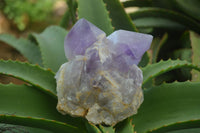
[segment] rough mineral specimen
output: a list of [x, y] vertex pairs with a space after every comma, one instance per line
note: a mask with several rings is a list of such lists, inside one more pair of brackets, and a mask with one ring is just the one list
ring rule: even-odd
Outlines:
[[65, 53], [69, 61], [61, 66], [60, 70], [56, 73], [58, 102], [57, 109], [63, 114], [69, 114], [73, 116], [84, 116], [89, 121], [95, 124], [101, 124], [114, 125], [118, 122], [134, 114], [136, 114], [139, 107], [143, 100], [143, 95], [141, 87], [143, 79], [142, 72], [137, 66], [137, 65], [145, 51], [149, 49], [153, 36], [144, 34], [121, 30], [116, 31], [112, 34], [106, 37], [105, 33], [89, 22], [84, 19], [80, 19], [70, 31], [65, 40]]

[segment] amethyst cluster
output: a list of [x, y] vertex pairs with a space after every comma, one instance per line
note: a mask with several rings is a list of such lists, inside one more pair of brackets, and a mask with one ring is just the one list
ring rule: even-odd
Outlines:
[[142, 71], [137, 66], [144, 52], [149, 49], [153, 37], [150, 35], [122, 30], [116, 31], [107, 37], [105, 33], [94, 25], [84, 19], [80, 19], [74, 26], [65, 38], [65, 54], [69, 61], [61, 66], [56, 75], [58, 103], [57, 110], [63, 114], [69, 114], [73, 116], [83, 116], [90, 122], [97, 124], [101, 124], [114, 125], [118, 122], [123, 120], [131, 115], [136, 114], [139, 107], [143, 100], [143, 95], [141, 87], [143, 79]]

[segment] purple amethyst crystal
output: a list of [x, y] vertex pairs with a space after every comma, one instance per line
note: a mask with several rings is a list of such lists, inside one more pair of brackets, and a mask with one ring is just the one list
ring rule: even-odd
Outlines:
[[118, 122], [123, 120], [132, 115], [137, 113], [137, 109], [138, 109], [143, 100], [143, 95], [141, 87], [143, 79], [142, 72], [137, 66], [144, 52], [149, 49], [153, 37], [150, 35], [121, 30], [116, 31], [107, 37], [105, 33], [89, 22], [84, 19], [80, 19], [70, 31], [65, 40], [65, 53], [69, 61], [61, 66], [60, 70], [56, 73], [58, 102], [57, 109], [63, 114], [69, 114], [73, 116], [84, 116], [89, 121], [95, 124], [101, 124], [114, 125]]

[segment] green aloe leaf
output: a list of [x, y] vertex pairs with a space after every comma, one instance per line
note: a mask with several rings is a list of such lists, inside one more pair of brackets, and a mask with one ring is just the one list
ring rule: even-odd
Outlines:
[[59, 25], [64, 28], [68, 28], [68, 26], [70, 22], [71, 16], [70, 11], [68, 8], [62, 18], [62, 20], [61, 20]]
[[109, 17], [108, 11], [107, 11], [104, 3], [103, 0], [78, 0], [78, 18], [84, 18], [92, 23], [98, 27], [102, 30], [108, 35], [112, 33], [113, 31], [113, 29], [110, 18]]
[[123, 2], [124, 7], [151, 7], [152, 6], [152, 2], [149, 0], [128, 0]]
[[134, 125], [132, 125], [132, 119], [129, 118], [121, 122], [116, 125], [116, 133], [134, 133]]
[[67, 36], [67, 31], [60, 27], [56, 26], [51, 26], [44, 30], [41, 34], [35, 34], [37, 33], [32, 34], [35, 38], [37, 41], [39, 45], [41, 51], [43, 62], [45, 68], [49, 68], [55, 72], [57, 72], [60, 66], [67, 61], [67, 60], [65, 56], [64, 49], [64, 41], [66, 34]]
[[86, 123], [88, 122], [85, 123], [88, 133], [101, 133], [101, 132], [98, 127], [91, 123]]
[[138, 65], [140, 67], [145, 67], [150, 61], [150, 57], [148, 53], [149, 52], [145, 52], [141, 60]]
[[28, 40], [21, 38], [18, 39], [11, 35], [7, 34], [0, 34], [0, 41], [2, 41], [8, 44], [16, 49], [23, 55], [27, 58], [30, 63], [42, 65], [42, 60], [40, 51], [37, 45], [36, 45], [32, 42]]
[[[192, 61], [191, 62], [192, 58], [191, 60], [192, 52], [193, 51], [189, 48], [184, 48], [182, 49], [174, 50], [172, 54], [173, 54], [173, 58], [176, 59], [185, 60], [191, 63]], [[189, 68], [182, 68], [177, 71], [178, 75], [177, 73], [177, 78], [180, 79], [186, 80], [191, 79], [192, 75], [191, 75], [191, 69]], [[196, 71], [196, 72], [197, 74], [200, 72]], [[196, 70], [192, 70], [193, 71], [194, 71]]]
[[166, 61], [161, 61], [157, 63], [153, 64], [150, 64], [143, 68], [142, 67], [143, 75], [143, 85], [155, 77], [167, 72], [171, 70], [185, 67], [190, 68], [192, 68], [196, 70], [200, 71], [200, 67], [197, 66], [192, 64], [187, 61], [177, 60], [172, 60], [170, 59]]
[[147, 17], [134, 19], [133, 21], [136, 26], [138, 29], [151, 28], [160, 28], [171, 29], [176, 30], [177, 28], [177, 30], [181, 29], [179, 30], [186, 28], [185, 26], [177, 22], [170, 20], [166, 18], [151, 17], [149, 16]]
[[3, 133], [53, 133], [53, 132], [46, 130], [38, 128], [29, 127], [16, 125], [8, 124], [3, 123], [2, 125], [0, 122], [0, 132]]
[[150, 131], [150, 133], [164, 133], [162, 132], [166, 133], [167, 130], [167, 133], [172, 131], [175, 131], [180, 130], [180, 131], [184, 129], [199, 128], [200, 120], [200, 119], [196, 120], [180, 121], [172, 124], [166, 125], [164, 125], [158, 128], [156, 128]]
[[122, 5], [119, 0], [103, 0], [106, 4], [107, 10], [109, 11], [109, 15], [112, 20], [112, 25], [114, 26], [115, 30], [119, 30], [120, 29], [132, 31], [137, 31], [137, 30], [130, 17], [125, 11]]
[[77, 1], [75, 0], [67, 0], [67, 2], [70, 14], [71, 14], [72, 22], [75, 23], [76, 21], [76, 15], [77, 5]]
[[[200, 37], [199, 35], [194, 33], [195, 32], [190, 32], [190, 36], [192, 48], [192, 54], [193, 52], [192, 58], [192, 62], [200, 67], [200, 57], [199, 59], [200, 55]], [[192, 73], [192, 81], [196, 81], [200, 82], [200, 73], [196, 72], [198, 71], [193, 70]]]
[[[200, 92], [200, 88], [199, 90], [200, 83], [190, 82], [174, 82], [176, 83], [167, 84], [163, 84], [144, 91], [144, 101], [139, 109], [137, 114], [133, 116], [133, 123], [135, 126], [135, 131], [139, 133], [145, 133], [149, 131], [155, 132], [158, 130], [160, 130], [159, 133], [163, 133], [169, 131], [177, 130], [182, 129], [194, 127], [193, 128], [199, 127], [200, 121], [200, 114], [199, 112], [200, 108], [199, 104], [200, 102], [200, 98], [199, 96]], [[166, 128], [169, 126], [171, 128]], [[159, 129], [163, 128], [162, 130]], [[171, 126], [174, 125], [176, 126]]]
[[99, 128], [101, 129], [102, 133], [115, 133], [115, 129], [111, 126], [108, 127], [100, 125]]
[[154, 38], [153, 42], [152, 42], [151, 46], [150, 50], [151, 48], [151, 53], [152, 57], [151, 55], [151, 61], [152, 63], [156, 63], [157, 61], [158, 55], [161, 48], [164, 44], [164, 42], [165, 44], [168, 38], [168, 34], [166, 32], [161, 39], [157, 38]]
[[200, 128], [192, 128], [190, 129], [185, 129], [179, 130], [168, 132], [165, 133], [199, 133], [200, 132]]
[[[186, 16], [174, 11], [165, 9], [157, 8], [143, 8], [139, 9], [139, 10], [132, 13], [130, 15], [134, 22], [136, 21], [134, 20], [148, 18], [147, 16], [155, 18], [168, 19], [170, 21], [173, 21], [180, 24], [185, 26], [187, 28], [200, 33], [200, 24], [196, 21]], [[164, 24], [167, 25], [171, 23], [169, 23], [169, 22]], [[147, 22], [146, 24], [148, 24]], [[137, 25], [136, 26], [137, 28]]]
[[74, 118], [67, 115], [65, 116], [61, 115], [56, 109], [57, 100], [44, 93], [41, 93], [40, 91], [33, 87], [25, 85], [13, 85], [15, 84], [4, 85], [0, 84], [0, 123], [6, 123], [27, 126], [35, 127], [49, 130], [55, 132], [69, 132], [73, 133], [80, 132], [80, 131], [85, 132], [85, 130], [82, 122], [80, 118]]
[[199, 9], [200, 5], [200, 1], [198, 0], [191, 0], [193, 1], [189, 0], [174, 0], [174, 1], [178, 8], [184, 12], [185, 13], [193, 17], [194, 19], [198, 19], [200, 22], [200, 16], [199, 11], [200, 13], [200, 7]]
[[24, 63], [16, 61], [8, 61], [0, 60], [0, 73], [3, 74], [17, 78], [22, 80], [32, 85], [36, 86], [42, 90], [43, 91], [51, 95], [55, 98], [56, 98], [56, 82], [54, 77], [54, 73], [52, 71], [46, 70], [36, 65], [28, 64], [29, 63]]
[[179, 59], [178, 58], [182, 60], [188, 60], [186, 61], [191, 62], [191, 60], [192, 50], [188, 48], [181, 48], [183, 49], [174, 50], [173, 52], [173, 56], [175, 59]]
[[176, 8], [173, 2], [175, 0], [169, 0], [171, 1], [167, 0], [162, 1], [158, 0], [151, 0], [153, 8], [154, 7], [158, 7], [166, 9], [175, 9]]

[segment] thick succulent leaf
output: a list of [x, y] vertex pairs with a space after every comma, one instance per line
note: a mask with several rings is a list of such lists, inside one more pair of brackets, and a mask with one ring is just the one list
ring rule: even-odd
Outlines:
[[57, 26], [49, 26], [45, 31], [40, 34], [35, 34], [37, 33], [32, 34], [35, 38], [37, 41], [39, 45], [41, 51], [44, 67], [52, 69], [54, 72], [58, 72], [57, 71], [61, 65], [67, 61], [66, 56], [65, 58], [64, 47], [64, 39], [67, 34], [67, 31]]
[[125, 11], [122, 5], [119, 0], [103, 0], [106, 4], [107, 10], [109, 11], [109, 15], [112, 20], [112, 25], [114, 26], [115, 30], [119, 30], [120, 29], [132, 31], [137, 31], [137, 30], [130, 17]]
[[185, 27], [185, 26], [175, 21], [173, 21], [169, 19], [165, 18], [155, 17], [146, 16], [146, 17], [134, 19], [133, 21], [137, 28], [139, 29], [143, 28], [141, 29], [146, 28], [158, 28], [171, 29], [175, 30], [175, 29], [179, 30], [179, 29], [181, 30], [187, 27]]
[[85, 131], [82, 124], [81, 119], [75, 118], [68, 116], [64, 116], [59, 113], [56, 109], [57, 100], [49, 96], [44, 93], [41, 93], [40, 91], [33, 87], [25, 85], [13, 85], [15, 84], [4, 85], [0, 84], [0, 123], [7, 123], [25, 126], [29, 126], [34, 127], [45, 129], [56, 132], [75, 132], [73, 133], [80, 131], [79, 127], [80, 128], [82, 127], [83, 129], [80, 130]]
[[134, 133], [134, 125], [132, 125], [132, 119], [129, 118], [117, 124], [115, 128], [116, 128], [116, 133]]
[[190, 31], [186, 31], [183, 33], [182, 34], [180, 37], [181, 48], [191, 48], [191, 42], [190, 35]]
[[108, 35], [112, 33], [113, 31], [113, 29], [110, 18], [109, 19], [108, 10], [107, 12], [104, 2], [103, 4], [103, 0], [78, 0], [78, 15], [79, 19], [82, 18], [84, 18], [90, 22], [95, 25], [102, 30]]
[[51, 95], [55, 98], [56, 96], [56, 82], [54, 77], [54, 73], [52, 71], [46, 70], [36, 65], [32, 65], [27, 63], [24, 63], [16, 61], [8, 61], [0, 60], [0, 73], [3, 74], [10, 76], [12, 76], [16, 78], [20, 79], [32, 85], [36, 86], [43, 91]]
[[67, 9], [61, 20], [59, 25], [64, 28], [67, 28], [68, 27], [70, 22], [71, 16], [69, 9]]
[[191, 0], [193, 1], [189, 0], [174, 0], [174, 1], [179, 9], [183, 11], [185, 13], [191, 16], [195, 19], [198, 19], [200, 22], [200, 16], [199, 11], [200, 13], [200, 7], [199, 9], [200, 5], [200, 1], [198, 0]]
[[146, 51], [143, 56], [142, 57], [142, 58], [139, 63], [138, 66], [141, 67], [145, 67], [150, 61], [150, 57], [148, 53]]
[[102, 132], [103, 133], [115, 133], [115, 128], [114, 130], [112, 126], [110, 126], [108, 127], [100, 125], [99, 127]]
[[190, 129], [186, 129], [178, 130], [167, 132], [165, 133], [199, 133], [200, 132], [200, 128], [192, 128]]
[[77, 1], [75, 0], [67, 0], [67, 3], [70, 15], [73, 23], [77, 22], [76, 21], [76, 15]]
[[156, 63], [157, 62], [157, 58], [160, 50], [161, 48], [167, 40], [168, 36], [168, 35], [166, 32], [161, 39], [157, 38], [156, 37], [153, 41], [150, 50], [151, 48], [151, 53], [152, 57], [151, 55], [151, 61], [152, 63]]
[[149, 0], [128, 0], [123, 2], [124, 7], [148, 7], [152, 6], [152, 2]]
[[97, 128], [94, 124], [90, 123], [86, 123], [88, 122], [85, 123], [88, 133], [101, 133], [101, 132], [98, 127]]
[[[186, 49], [182, 49], [174, 50], [173, 53], [173, 57], [174, 59], [178, 59], [185, 60], [191, 63], [192, 61], [191, 62], [192, 58], [191, 60], [192, 54], [192, 50], [188, 48], [184, 48]], [[191, 79], [192, 75], [191, 75], [191, 69], [189, 68], [182, 68], [178, 70], [177, 73], [177, 78], [180, 79], [186, 80]], [[196, 74], [200, 73], [199, 72], [195, 70], [192, 70], [192, 71], [196, 71]]]
[[29, 127], [16, 125], [8, 124], [3, 123], [2, 125], [0, 122], [0, 132], [3, 133], [54, 133], [52, 132], [44, 129]]
[[151, 27], [149, 28], [138, 28], [138, 30], [139, 32], [148, 34], [153, 32], [154, 29]]
[[18, 39], [11, 35], [7, 34], [0, 34], [0, 41], [2, 41], [8, 44], [16, 49], [23, 55], [27, 58], [30, 63], [42, 65], [42, 60], [40, 51], [37, 45], [36, 45], [32, 42], [28, 40], [22, 38]]
[[200, 121], [199, 119], [197, 120], [192, 120], [177, 122], [172, 124], [166, 125], [164, 125], [158, 128], [156, 128], [150, 131], [150, 133], [164, 133], [162, 132], [166, 133], [167, 130], [167, 133], [171, 131], [175, 131], [180, 130], [180, 131], [184, 129], [186, 129], [199, 128]]
[[158, 0], [151, 0], [152, 4], [152, 7], [158, 7], [166, 9], [175, 9], [176, 8], [173, 2], [175, 0], [169, 0], [171, 1], [167, 0], [162, 1]]
[[169, 19], [170, 21], [174, 21], [185, 26], [187, 28], [193, 30], [197, 32], [200, 32], [200, 24], [196, 21], [192, 19], [177, 12], [175, 12], [171, 10], [164, 9], [158, 8], [143, 8], [139, 9], [139, 10], [132, 13], [130, 15], [133, 20], [133, 21], [137, 19], [146, 18], [147, 16], [160, 18]]
[[187, 127], [199, 127], [200, 119], [200, 112], [199, 114], [200, 106], [200, 98], [199, 96], [200, 92], [200, 88], [199, 90], [200, 83], [188, 82], [176, 82], [174, 83], [168, 84], [164, 84], [160, 86], [157, 86], [147, 90], [148, 91], [144, 91], [144, 99], [145, 99], [143, 103], [139, 109], [137, 114], [133, 117], [133, 123], [135, 126], [135, 131], [139, 133], [145, 133], [148, 131], [155, 131], [163, 127], [172, 126], [174, 124], [177, 126], [173, 126], [173, 128], [165, 128], [160, 132], [158, 133], [161, 133], [169, 131], [181, 129], [185, 129]]
[[161, 61], [157, 63], [153, 64], [150, 64], [143, 68], [142, 67], [143, 75], [143, 85], [153, 78], [162, 74], [171, 70], [184, 67], [191, 68], [195, 69], [196, 70], [200, 71], [200, 67], [197, 66], [192, 64], [187, 61], [177, 60], [172, 60], [170, 59], [166, 61]]
[[188, 48], [182, 48], [184, 49], [180, 49], [173, 51], [173, 57], [176, 59], [187, 60], [188, 62], [192, 62], [191, 61], [192, 50]]
[[[190, 32], [190, 36], [192, 48], [192, 54], [193, 52], [192, 59], [192, 63], [198, 65], [200, 68], [200, 57], [199, 59], [200, 55], [200, 36], [194, 33], [195, 32]], [[200, 82], [200, 73], [196, 72], [198, 71], [193, 70], [192, 73], [192, 81], [196, 81]]]

